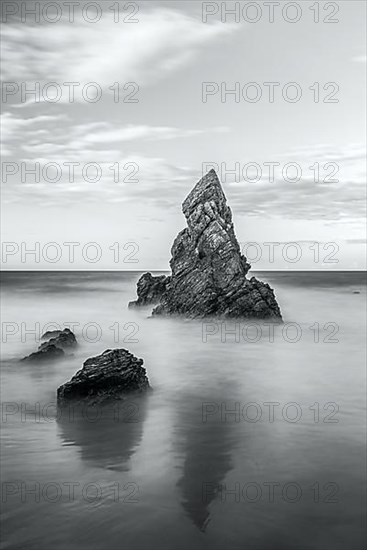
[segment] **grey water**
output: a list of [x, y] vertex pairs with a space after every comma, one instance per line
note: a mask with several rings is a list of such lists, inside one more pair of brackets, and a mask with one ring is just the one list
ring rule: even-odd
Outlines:
[[[274, 288], [284, 317], [284, 326], [245, 322], [195, 321], [150, 318], [151, 309], [128, 310], [128, 301], [134, 299], [138, 272], [3, 272], [2, 277], [1, 431], [2, 487], [2, 549], [139, 550], [147, 549], [358, 550], [365, 547], [365, 476], [366, 390], [365, 368], [366, 300], [366, 274], [361, 272], [271, 272], [255, 274]], [[143, 397], [130, 398], [118, 411], [87, 411], [81, 415], [60, 415], [55, 406], [57, 387], [71, 378], [87, 358], [120, 346], [143, 358], [153, 391]], [[44, 330], [71, 326], [80, 345], [66, 360], [45, 364], [18, 363], [18, 359], [36, 350]]]

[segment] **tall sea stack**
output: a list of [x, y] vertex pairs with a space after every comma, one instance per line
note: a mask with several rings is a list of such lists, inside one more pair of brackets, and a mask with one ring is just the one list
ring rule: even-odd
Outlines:
[[138, 301], [130, 303], [130, 307], [151, 304], [156, 304], [153, 315], [181, 315], [191, 318], [214, 317], [272, 319], [281, 321], [281, 313], [273, 291], [268, 284], [262, 282], [253, 277], [249, 279], [246, 276], [251, 267], [241, 252], [234, 230], [231, 212], [216, 172], [212, 169], [195, 186], [183, 203], [182, 207], [188, 226], [179, 233], [174, 242], [171, 250], [172, 256], [170, 263], [172, 275], [163, 279], [144, 274], [138, 282]]

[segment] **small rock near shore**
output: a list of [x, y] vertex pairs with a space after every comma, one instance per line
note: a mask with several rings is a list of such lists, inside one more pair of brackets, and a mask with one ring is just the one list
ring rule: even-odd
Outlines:
[[84, 362], [83, 368], [76, 373], [69, 381], [58, 388], [57, 393], [57, 401], [59, 406], [67, 405], [71, 402], [90, 405], [102, 404], [114, 400], [122, 400], [127, 394], [136, 393], [142, 393], [150, 388], [145, 368], [143, 366], [143, 360], [136, 357], [126, 349], [108, 349], [100, 355], [88, 359]]
[[67, 328], [61, 331], [50, 331], [45, 333], [41, 338], [41, 340], [49, 339], [49, 340], [40, 344], [37, 351], [23, 358], [22, 361], [33, 362], [40, 362], [51, 361], [65, 357], [64, 349], [69, 349], [77, 346], [77, 341], [75, 336], [70, 329]]
[[31, 362], [44, 362], [62, 358], [66, 355], [63, 350], [52, 344], [46, 343], [43, 348], [42, 345], [38, 351], [31, 353], [30, 355], [23, 358], [22, 361]]

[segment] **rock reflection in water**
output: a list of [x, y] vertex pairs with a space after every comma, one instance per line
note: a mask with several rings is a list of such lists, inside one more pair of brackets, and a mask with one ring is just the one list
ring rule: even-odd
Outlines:
[[126, 471], [130, 469], [129, 461], [139, 446], [142, 440], [144, 422], [147, 415], [147, 403], [148, 397], [144, 396], [119, 402], [109, 406], [100, 406], [86, 407], [78, 410], [71, 407], [62, 409], [59, 414], [58, 422], [59, 428], [59, 433], [64, 445], [74, 445], [78, 447], [82, 459], [92, 465], [116, 471]]
[[[186, 513], [200, 530], [204, 532], [210, 520], [209, 506], [216, 498], [221, 485], [232, 468], [232, 455], [236, 442], [233, 423], [222, 422], [219, 414], [205, 423], [203, 419], [203, 402], [219, 403], [219, 399], [210, 399], [206, 398], [202, 400], [197, 399], [195, 408], [182, 410], [178, 418], [176, 429], [178, 435], [177, 450], [183, 457], [182, 475], [177, 484], [181, 492], [182, 499], [181, 503]], [[193, 400], [191, 396], [186, 402], [192, 404]]]

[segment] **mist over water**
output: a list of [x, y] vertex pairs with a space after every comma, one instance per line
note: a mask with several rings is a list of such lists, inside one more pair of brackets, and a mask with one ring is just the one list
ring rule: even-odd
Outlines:
[[[364, 272], [255, 273], [274, 288], [286, 324], [273, 326], [262, 323], [149, 318], [152, 308], [127, 310], [127, 303], [135, 298], [138, 273], [118, 272], [22, 273], [2, 273], [2, 341], [1, 374], [2, 420], [3, 548], [51, 549], [162, 549], [335, 550], [359, 550], [365, 546], [363, 509], [365, 489], [360, 480], [365, 478], [366, 387], [365, 382], [366, 282]], [[127, 399], [118, 412], [111, 410], [98, 417], [56, 415], [56, 388], [71, 378], [87, 358], [111, 348], [126, 348], [143, 360], [153, 391], [143, 397]], [[40, 334], [59, 325], [71, 327], [80, 345], [67, 360], [40, 365], [16, 362], [37, 349]]]

